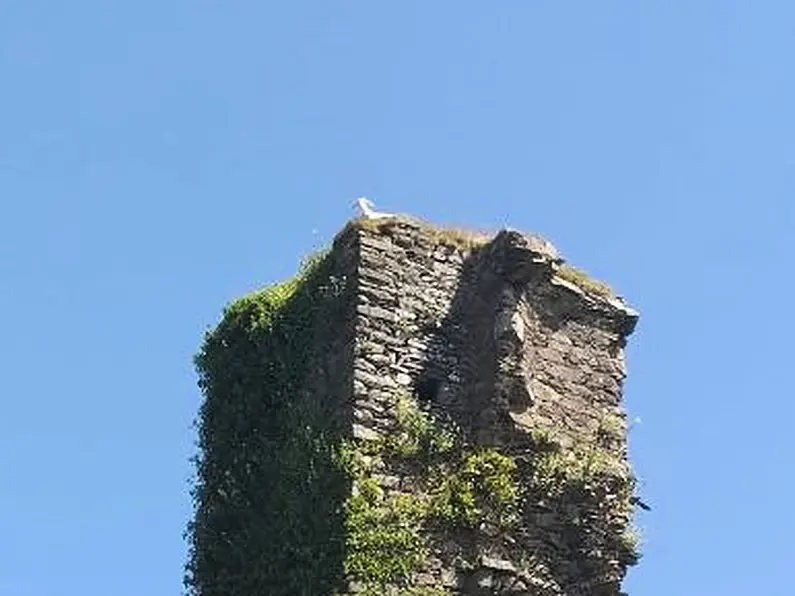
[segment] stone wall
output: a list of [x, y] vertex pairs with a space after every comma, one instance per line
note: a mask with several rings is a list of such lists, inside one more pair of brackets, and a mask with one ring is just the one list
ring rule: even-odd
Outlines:
[[[623, 357], [625, 338], [633, 329], [638, 315], [613, 296], [589, 292], [568, 280], [556, 250], [540, 238], [505, 230], [492, 239], [439, 230], [407, 219], [350, 226], [341, 235], [358, 248], [356, 347], [354, 351], [354, 435], [372, 441], [395, 432], [395, 394], [405, 395], [453, 419], [469, 444], [496, 447], [518, 460], [524, 498], [522, 524], [503, 534], [479, 530], [466, 537], [467, 546], [436, 543], [421, 576], [424, 582], [443, 586], [457, 594], [617, 594], [627, 565], [634, 558], [625, 542], [630, 520], [631, 475], [626, 463], [626, 423], [620, 404], [625, 371]], [[614, 474], [600, 475], [603, 470], [551, 498], [533, 481], [540, 436], [561, 459], [593, 456], [615, 467]], [[381, 474], [396, 491], [410, 490], [412, 481], [384, 468]], [[605, 506], [619, 500], [619, 507]]]
[[[631, 532], [633, 478], [626, 460], [626, 422], [621, 406], [625, 339], [633, 330], [638, 315], [606, 290], [565, 265], [553, 246], [539, 237], [503, 230], [495, 238], [438, 228], [402, 217], [350, 222], [336, 237], [331, 252], [300, 291], [276, 312], [269, 301], [263, 308], [256, 297], [243, 299], [208, 337], [200, 364], [205, 400], [200, 418], [199, 486], [188, 568], [189, 590], [198, 596], [248, 596], [255, 593], [335, 596], [345, 594], [416, 596], [511, 594], [618, 596], [626, 568], [637, 559]], [[263, 310], [274, 310], [274, 324], [251, 325]], [[242, 456], [243, 446], [265, 462], [253, 466]]]

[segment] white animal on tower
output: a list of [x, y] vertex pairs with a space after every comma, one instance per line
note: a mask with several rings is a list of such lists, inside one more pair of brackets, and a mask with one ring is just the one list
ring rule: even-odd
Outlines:
[[374, 204], [368, 199], [364, 197], [361, 197], [355, 200], [361, 215], [369, 219], [375, 219], [393, 217], [395, 216], [393, 214], [376, 212], [373, 208]]

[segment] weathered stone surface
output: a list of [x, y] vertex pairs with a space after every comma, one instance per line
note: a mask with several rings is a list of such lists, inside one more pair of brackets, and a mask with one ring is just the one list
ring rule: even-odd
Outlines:
[[[623, 347], [639, 316], [620, 299], [591, 292], [556, 274], [563, 260], [553, 245], [540, 237], [506, 229], [491, 239], [479, 239], [468, 233], [450, 233], [409, 219], [395, 218], [378, 225], [350, 224], [336, 237], [330, 257], [335, 278], [345, 280], [346, 293], [322, 313], [336, 328], [318, 338], [310, 368], [320, 373], [303, 384], [308, 399], [330, 404], [350, 437], [375, 444], [396, 436], [397, 398], [404, 397], [444, 415], [459, 429], [464, 441], [473, 448], [496, 447], [513, 458], [522, 496], [519, 520], [508, 530], [488, 520], [462, 531], [428, 526], [428, 558], [411, 575], [411, 585], [444, 589], [446, 594], [461, 596], [524, 594], [538, 596], [618, 596], [627, 565], [614, 549], [615, 538], [629, 527], [629, 515], [612, 510], [611, 503], [624, 498], [619, 485], [583, 485], [571, 493], [541, 490], [531, 460], [539, 448], [539, 435], [575, 458], [579, 448], [597, 447], [613, 459], [626, 475], [626, 423], [621, 408], [622, 384], [626, 374]], [[366, 455], [361, 460], [379, 472], [373, 476], [386, 498], [408, 494], [419, 487], [411, 470], [399, 463]], [[348, 576], [341, 594], [365, 591], [368, 587]], [[404, 595], [396, 585], [383, 592]]]
[[[555, 267], [564, 262], [555, 247], [540, 237], [507, 229], [479, 247], [463, 247], [416, 222], [396, 220], [378, 229], [348, 228], [350, 250], [360, 250], [359, 269], [350, 275], [361, 281], [356, 325], [357, 357], [378, 368], [377, 373], [354, 363], [356, 381], [363, 383], [369, 396], [408, 391], [441, 407], [477, 441], [489, 445], [508, 445], [539, 431], [550, 433], [564, 450], [602, 438], [621, 459], [625, 459], [625, 428], [618, 424], [608, 440], [600, 432], [600, 421], [616, 419], [625, 371], [622, 347], [638, 316], [619, 299], [596, 296], [555, 274]], [[524, 530], [502, 538], [484, 528], [478, 557], [472, 570], [463, 572], [453, 558], [434, 559], [416, 578], [418, 584], [445, 586], [455, 594], [526, 594], [565, 595], [585, 594], [608, 576], [616, 596], [625, 567], [593, 548], [587, 565], [577, 560], [560, 520], [581, 514], [573, 504], [551, 503], [528, 508]], [[542, 553], [537, 569], [528, 569], [515, 557], [520, 551]], [[501, 540], [512, 547], [501, 555], [490, 554], [490, 540]], [[370, 434], [388, 427], [375, 422], [368, 427]], [[395, 489], [394, 479], [383, 483], [386, 490]], [[453, 552], [461, 548], [450, 544], [442, 549]]]

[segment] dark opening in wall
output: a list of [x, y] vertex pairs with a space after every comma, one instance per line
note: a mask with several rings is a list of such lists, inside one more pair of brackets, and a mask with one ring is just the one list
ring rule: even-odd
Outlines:
[[441, 380], [433, 376], [427, 375], [422, 375], [417, 381], [415, 386], [418, 399], [422, 402], [429, 404], [436, 403], [441, 388], [442, 382]]

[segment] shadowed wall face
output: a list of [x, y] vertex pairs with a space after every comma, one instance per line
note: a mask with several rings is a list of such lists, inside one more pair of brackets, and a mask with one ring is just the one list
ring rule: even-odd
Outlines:
[[617, 594], [627, 567], [637, 556], [630, 531], [633, 479], [626, 461], [626, 425], [620, 408], [624, 342], [638, 316], [615, 297], [575, 284], [551, 245], [536, 237], [502, 231], [494, 240], [399, 219], [350, 223], [338, 236], [329, 255], [283, 294], [267, 290], [232, 305], [197, 359], [206, 398], [200, 417], [200, 455], [188, 583], [196, 594], [394, 594], [406, 596], [454, 594]]

